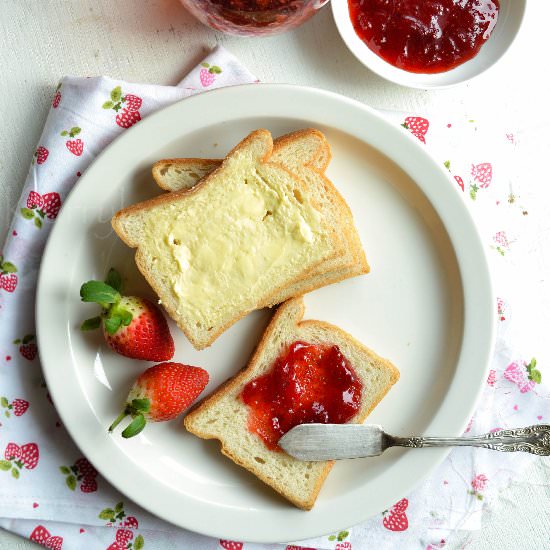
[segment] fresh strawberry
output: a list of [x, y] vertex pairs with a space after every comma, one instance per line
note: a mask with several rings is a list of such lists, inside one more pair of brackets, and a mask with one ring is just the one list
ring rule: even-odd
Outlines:
[[132, 529], [137, 529], [138, 527], [138, 520], [133, 516], [129, 516], [124, 519], [123, 526], [124, 527]]
[[47, 160], [49, 153], [48, 149], [42, 146], [39, 146], [36, 151], [34, 155], [37, 164], [42, 164]]
[[456, 175], [454, 177], [455, 180], [458, 184], [462, 191], [464, 191], [464, 182], [462, 178], [460, 176]]
[[115, 540], [118, 545], [124, 548], [125, 548], [128, 543], [133, 539], [134, 534], [131, 530], [123, 529], [118, 529], [116, 533], [116, 535]]
[[402, 125], [406, 129], [410, 130], [411, 133], [416, 137], [423, 143], [426, 143], [425, 136], [429, 128], [429, 122], [427, 119], [420, 117], [407, 117]]
[[123, 438], [133, 437], [142, 431], [148, 421], [156, 422], [170, 420], [176, 417], [192, 404], [207, 385], [209, 378], [208, 372], [201, 368], [170, 362], [160, 364], [149, 368], [140, 375], [130, 390], [123, 410], [109, 428], [110, 433], [128, 414], [132, 417], [132, 421], [122, 433]]
[[21, 457], [21, 447], [13, 442], [9, 442], [4, 452], [4, 457], [6, 460], [10, 460], [17, 459]]
[[407, 499], [402, 499], [390, 509], [390, 511], [384, 515], [383, 524], [386, 529], [393, 531], [405, 531], [408, 527], [408, 519], [405, 512], [409, 504]]
[[220, 67], [216, 66], [211, 66], [205, 62], [201, 64], [203, 68], [200, 71], [199, 76], [201, 83], [203, 87], [207, 87], [213, 84], [216, 78], [216, 74], [220, 74], [222, 71]]
[[14, 400], [11, 404], [15, 416], [22, 416], [27, 410], [29, 406], [29, 402], [25, 400], [19, 398]]
[[106, 282], [96, 281], [89, 281], [81, 286], [80, 293], [83, 302], [96, 302], [102, 306], [102, 315], [87, 320], [81, 325], [81, 330], [91, 330], [103, 326], [103, 331], [107, 344], [116, 352], [127, 357], [150, 361], [163, 361], [171, 359], [174, 354], [174, 344], [166, 320], [158, 308], [150, 301], [142, 298], [131, 296], [127, 297], [120, 295], [121, 285], [120, 275], [112, 268], [108, 274]]
[[[77, 139], [72, 141], [68, 140], [65, 145], [69, 151], [73, 154], [77, 156], [81, 156], [83, 152], [84, 144], [81, 139]], [[63, 136], [68, 136], [72, 138], [81, 133], [81, 127], [73, 127], [69, 130], [63, 130], [60, 135]]]
[[222, 547], [227, 550], [242, 550], [243, 546], [243, 543], [239, 542], [232, 541], [226, 540], [220, 540], [219, 542], [221, 547]]
[[84, 144], [81, 139], [77, 139], [73, 141], [68, 140], [66, 143], [66, 146], [69, 151], [76, 156], [82, 156]]
[[480, 183], [479, 188], [488, 188], [492, 180], [492, 167], [491, 163], [482, 163], [474, 166], [473, 163], [471, 169], [471, 174], [474, 180], [475, 181]]
[[97, 475], [97, 471], [92, 465], [86, 458], [79, 458], [74, 465], [78, 471], [78, 475], [87, 478], [95, 478]]
[[116, 119], [116, 124], [123, 128], [128, 128], [141, 120], [141, 117], [139, 111], [135, 111], [125, 108], [116, 116], [115, 121]]
[[93, 477], [85, 477], [82, 482], [80, 486], [80, 490], [85, 493], [89, 493], [97, 491], [98, 487], [97, 480]]
[[135, 95], [131, 94], [127, 94], [124, 98], [124, 104], [127, 111], [137, 111], [141, 108], [142, 104], [142, 99], [139, 97]]
[[42, 198], [43, 199], [42, 210], [46, 216], [50, 219], [55, 219], [57, 216], [61, 206], [61, 202], [60, 195], [56, 192], [51, 192], [43, 195]]
[[3, 289], [11, 293], [15, 291], [18, 282], [18, 278], [15, 274], [17, 270], [16, 266], [12, 263], [4, 260], [3, 256], [0, 255], [0, 289]]
[[30, 443], [21, 446], [21, 460], [27, 469], [33, 469], [37, 466], [39, 459], [39, 451], [38, 446], [34, 443]]

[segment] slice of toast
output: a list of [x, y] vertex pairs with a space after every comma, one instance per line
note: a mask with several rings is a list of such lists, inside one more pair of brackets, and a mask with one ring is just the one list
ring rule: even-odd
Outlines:
[[279, 291], [308, 277], [319, 264], [345, 254], [345, 242], [332, 222], [337, 193], [332, 186], [308, 184], [285, 167], [271, 161], [273, 140], [268, 130], [256, 130], [233, 149], [218, 168], [202, 179], [200, 184], [189, 190], [166, 194], [121, 210], [113, 217], [112, 226], [128, 247], [137, 248], [136, 259], [137, 266], [158, 295], [167, 311], [197, 349], [207, 347], [228, 327], [250, 311], [274, 303]]
[[360, 411], [349, 422], [362, 423], [398, 379], [399, 371], [388, 361], [380, 357], [338, 327], [319, 321], [308, 320], [302, 321], [304, 311], [303, 300], [297, 297], [282, 304], [275, 314], [247, 367], [202, 402], [186, 416], [184, 423], [188, 431], [204, 439], [217, 439], [222, 443], [221, 452], [239, 465], [247, 469], [298, 507], [307, 510], [312, 508], [323, 483], [333, 465], [333, 461], [317, 462], [299, 461], [281, 451], [271, 451], [259, 436], [247, 429], [248, 409], [239, 396], [247, 383], [269, 371], [277, 358], [287, 350], [289, 345], [298, 340], [309, 343], [337, 345], [349, 361], [363, 385]]
[[[264, 304], [270, 306], [286, 300], [293, 296], [300, 295], [320, 287], [369, 272], [369, 267], [357, 232], [355, 228], [351, 211], [342, 197], [337, 193], [333, 207], [338, 214], [333, 219], [346, 242], [346, 253], [342, 256], [324, 262], [311, 272], [311, 276], [284, 289], [275, 297], [272, 304]], [[282, 136], [274, 141], [272, 160], [289, 168], [306, 181], [314, 180], [317, 185], [330, 184], [324, 174], [331, 158], [330, 146], [323, 133], [315, 129], [305, 129]], [[179, 158], [156, 161], [151, 171], [156, 182], [162, 189], [173, 192], [192, 188], [205, 176], [219, 166], [222, 161], [218, 159]]]

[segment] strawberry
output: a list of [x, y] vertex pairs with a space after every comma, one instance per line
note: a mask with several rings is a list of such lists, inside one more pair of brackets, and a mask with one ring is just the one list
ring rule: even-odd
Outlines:
[[99, 303], [102, 307], [102, 315], [86, 320], [81, 326], [81, 330], [92, 330], [103, 326], [103, 331], [107, 344], [116, 352], [127, 357], [150, 361], [163, 361], [171, 359], [174, 353], [174, 343], [166, 320], [158, 308], [150, 301], [139, 297], [129, 296], [121, 296], [121, 277], [115, 270], [110, 269], [105, 283], [100, 281], [89, 281], [83, 284], [80, 290], [82, 301]]
[[142, 99], [139, 97], [132, 94], [127, 94], [124, 98], [124, 102], [126, 110], [129, 111], [137, 111], [141, 108], [142, 104]]
[[407, 499], [402, 499], [391, 508], [389, 512], [384, 515], [383, 524], [386, 529], [393, 531], [405, 531], [408, 527], [408, 519], [405, 512], [409, 504]]
[[62, 97], [60, 91], [61, 83], [59, 83], [56, 89], [56, 91], [52, 102], [52, 106], [54, 109], [58, 107], [60, 103]]
[[55, 537], [50, 537], [46, 542], [44, 546], [49, 549], [52, 550], [62, 550], [63, 538], [59, 536], [53, 536]]
[[34, 360], [36, 358], [38, 351], [37, 345], [34, 343], [27, 343], [29, 344], [24, 344], [19, 347], [20, 354], [25, 358], [30, 361]]
[[42, 198], [43, 199], [42, 210], [46, 216], [50, 219], [54, 219], [57, 217], [59, 210], [61, 206], [61, 202], [60, 195], [56, 192], [51, 192], [43, 195]]
[[147, 421], [157, 422], [170, 420], [176, 417], [192, 404], [206, 386], [209, 380], [209, 375], [204, 369], [177, 363], [170, 362], [160, 364], [149, 368], [139, 376], [131, 388], [122, 411], [109, 428], [110, 433], [128, 414], [132, 417], [132, 421], [122, 433], [123, 438], [130, 438], [141, 432], [145, 426]]
[[47, 160], [49, 153], [48, 149], [42, 146], [39, 146], [36, 151], [34, 155], [37, 164], [42, 164]]
[[118, 529], [116, 533], [116, 535], [115, 540], [117, 544], [123, 548], [125, 548], [128, 543], [132, 540], [134, 535], [132, 531], [124, 529]]
[[[81, 139], [72, 140], [67, 140], [65, 145], [69, 151], [73, 154], [77, 156], [81, 156], [83, 152], [84, 144]], [[68, 136], [72, 138], [81, 133], [81, 127], [73, 127], [69, 130], [64, 130], [59, 134], [62, 136]]]
[[454, 178], [455, 180], [458, 184], [462, 191], [464, 191], [464, 183], [463, 179], [459, 176], [455, 175]]
[[483, 474], [479, 474], [472, 479], [471, 484], [472, 487], [475, 492], [480, 492], [484, 490], [487, 484], [488, 480], [488, 478]]
[[406, 129], [407, 129], [424, 144], [426, 143], [425, 136], [429, 128], [429, 122], [427, 119], [420, 117], [407, 117], [402, 125]]
[[97, 480], [93, 477], [85, 477], [82, 482], [80, 486], [80, 490], [85, 493], [89, 493], [97, 491], [98, 487]]
[[10, 460], [17, 459], [21, 457], [21, 448], [16, 444], [12, 442], [10, 442], [6, 447], [5, 451], [4, 452], [4, 457], [6, 460]]
[[34, 443], [30, 443], [21, 446], [21, 460], [27, 469], [33, 469], [37, 466], [39, 459], [39, 451], [38, 446]]
[[244, 543], [225, 540], [220, 540], [219, 543], [224, 549], [229, 550], [242, 550], [243, 546], [243, 544]]
[[141, 120], [141, 117], [139, 111], [135, 111], [125, 108], [115, 117], [116, 124], [123, 128], [128, 128]]
[[488, 188], [492, 180], [492, 167], [491, 163], [482, 163], [474, 166], [473, 163], [471, 169], [471, 174], [474, 180], [475, 181], [480, 183], [479, 188]]
[[18, 278], [15, 274], [17, 270], [16, 266], [10, 262], [4, 261], [4, 257], [0, 255], [0, 289], [3, 289], [11, 293], [15, 291], [18, 282]]
[[27, 208], [32, 209], [39, 207], [38, 208], [42, 207], [43, 201], [43, 199], [41, 195], [35, 191], [30, 191], [26, 202]]
[[216, 66], [211, 66], [206, 62], [201, 64], [203, 68], [200, 71], [199, 76], [201, 83], [203, 87], [207, 87], [213, 84], [216, 78], [216, 74], [220, 74], [222, 71], [220, 67]]
[[46, 542], [51, 536], [49, 531], [45, 527], [38, 525], [33, 531], [30, 536], [30, 540], [44, 546]]
[[124, 520], [123, 525], [123, 527], [126, 527], [132, 529], [137, 529], [138, 527], [138, 520], [133, 516], [129, 516]]
[[78, 470], [78, 475], [85, 478], [89, 478], [94, 479], [97, 475], [97, 471], [92, 465], [86, 458], [81, 458], [75, 461], [74, 467]]
[[29, 406], [29, 402], [25, 400], [19, 398], [14, 400], [11, 404], [13, 408], [14, 414], [16, 416], [22, 416], [27, 410]]
[[68, 140], [66, 143], [66, 146], [69, 151], [76, 156], [82, 156], [84, 144], [81, 139], [78, 139], [73, 141]]

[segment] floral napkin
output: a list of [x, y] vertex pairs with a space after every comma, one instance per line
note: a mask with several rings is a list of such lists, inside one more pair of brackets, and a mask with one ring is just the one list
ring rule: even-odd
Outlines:
[[[479, 526], [483, 508], [497, 504], [499, 491], [520, 477], [532, 456], [493, 454], [484, 450], [456, 449], [415, 491], [384, 512], [353, 528], [300, 543], [262, 545], [208, 538], [167, 524], [130, 502], [107, 483], [71, 441], [55, 411], [42, 377], [34, 327], [34, 304], [36, 280], [45, 240], [68, 194], [86, 168], [112, 140], [153, 111], [206, 89], [258, 81], [228, 52], [219, 46], [176, 87], [133, 84], [107, 78], [64, 78], [53, 93], [50, 113], [30, 166], [28, 176], [0, 260], [0, 525], [51, 549], [169, 549], [174, 548], [252, 550], [313, 548], [324, 549], [411, 548], [432, 549], [463, 544]], [[522, 277], [521, 266], [514, 259], [538, 253], [528, 245], [529, 212], [535, 203], [518, 168], [521, 136], [512, 128], [504, 128], [466, 116], [438, 114], [424, 115], [390, 112], [385, 114], [405, 132], [412, 132], [449, 172], [449, 184], [457, 187], [477, 220], [487, 249], [500, 298], [494, 307], [499, 326], [496, 350], [480, 405], [466, 431], [476, 433], [549, 421], [547, 376], [528, 348], [522, 347], [514, 320], [514, 299], [521, 299], [513, 274]]]

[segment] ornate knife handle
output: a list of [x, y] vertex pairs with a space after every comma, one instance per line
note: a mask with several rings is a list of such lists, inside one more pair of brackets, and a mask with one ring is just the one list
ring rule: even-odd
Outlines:
[[428, 437], [399, 437], [389, 436], [389, 446], [398, 446], [414, 448], [428, 447], [471, 446], [506, 452], [522, 451], [541, 456], [550, 456], [550, 425], [541, 424], [522, 428], [504, 430], [471, 437], [448, 438]]

